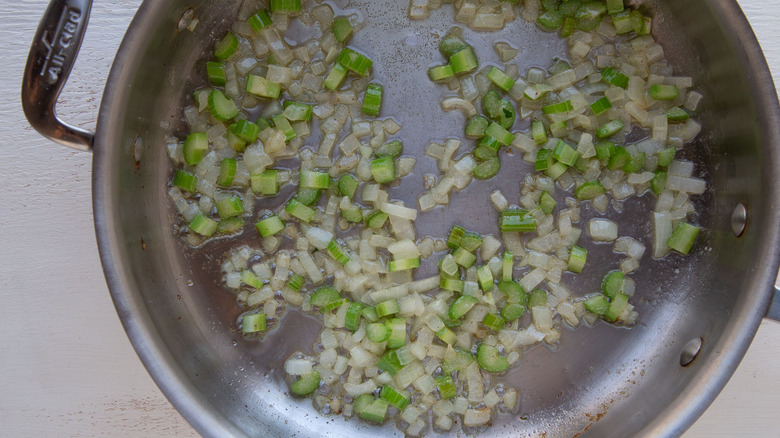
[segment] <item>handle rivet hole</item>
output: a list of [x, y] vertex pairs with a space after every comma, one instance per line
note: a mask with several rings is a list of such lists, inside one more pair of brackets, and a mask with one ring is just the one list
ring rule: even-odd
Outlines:
[[191, 7], [183, 11], [178, 22], [177, 27], [177, 32], [182, 32], [190, 27], [195, 17], [195, 9]]
[[685, 345], [681, 354], [680, 359], [680, 365], [685, 367], [691, 364], [698, 356], [701, 350], [703, 343], [703, 338], [694, 338]]
[[731, 222], [732, 230], [736, 237], [740, 237], [744, 234], [746, 227], [748, 219], [748, 213], [746, 208], [744, 204], [740, 203], [735, 207], [731, 217]]

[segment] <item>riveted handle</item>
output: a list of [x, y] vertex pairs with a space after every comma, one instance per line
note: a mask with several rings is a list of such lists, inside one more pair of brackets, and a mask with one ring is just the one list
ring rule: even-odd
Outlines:
[[780, 322], [780, 289], [776, 285], [769, 307], [765, 316], [770, 319]]
[[51, 0], [39, 25], [27, 59], [22, 87], [22, 103], [25, 115], [33, 128], [43, 135], [56, 142], [79, 150], [90, 151], [93, 145], [94, 133], [65, 123], [57, 117], [55, 109], [58, 98], [67, 80], [73, 66], [84, 36], [93, 0]]

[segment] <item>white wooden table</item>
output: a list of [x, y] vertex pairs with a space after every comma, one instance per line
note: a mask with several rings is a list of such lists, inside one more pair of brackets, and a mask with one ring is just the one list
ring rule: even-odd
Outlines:
[[[91, 154], [74, 152], [44, 140], [28, 126], [22, 114], [19, 96], [22, 70], [33, 34], [47, 0], [17, 0], [3, 2], [0, 12], [0, 48], [4, 59], [0, 66], [0, 192], [1, 207], [0, 220], [0, 436], [16, 437], [49, 436], [103, 437], [196, 436], [195, 432], [173, 409], [150, 378], [129, 344], [112, 304], [102, 275], [93, 229], [91, 203]], [[765, 320], [750, 350], [727, 387], [685, 437], [780, 437], [780, 324]], [[93, 130], [104, 83], [118, 44], [140, 0], [96, 0], [88, 34], [58, 112], [70, 122]], [[761, 42], [775, 76], [780, 78], [780, 1], [740, 0]]]

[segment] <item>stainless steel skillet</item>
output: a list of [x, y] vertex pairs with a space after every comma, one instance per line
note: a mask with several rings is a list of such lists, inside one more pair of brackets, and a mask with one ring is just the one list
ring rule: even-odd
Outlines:
[[[487, 435], [532, 435], [546, 431], [549, 436], [572, 436], [586, 429], [589, 436], [675, 435], [691, 424], [721, 389], [743, 355], [769, 303], [778, 266], [778, 197], [777, 99], [760, 50], [735, 2], [723, 1], [702, 3], [647, 1], [642, 6], [655, 15], [656, 34], [683, 73], [694, 75], [707, 100], [703, 118], [706, 130], [690, 156], [714, 187], [712, 193], [699, 201], [700, 222], [708, 228], [707, 241], [692, 258], [644, 264], [636, 279], [642, 285], [641, 324], [630, 331], [601, 326], [567, 333], [557, 353], [538, 347], [524, 357], [522, 366], [509, 378], [523, 390], [522, 411], [528, 418], [501, 418]], [[101, 256], [117, 310], [141, 358], [171, 401], [203, 435], [348, 435], [395, 432], [391, 425], [383, 431], [355, 422], [335, 421], [315, 415], [307, 402], [286, 398], [280, 375], [272, 370], [294, 349], [308, 348], [315, 330], [308, 321], [291, 314], [285, 325], [305, 327], [304, 338], [263, 344], [246, 343], [232, 330], [237, 310], [230, 295], [218, 289], [218, 265], [188, 252], [171, 232], [171, 216], [163, 188], [170, 171], [162, 146], [164, 136], [181, 129], [177, 122], [191, 86], [201, 79], [188, 75], [230, 23], [235, 12], [233, 1], [146, 2], [141, 6], [115, 61], [101, 108], [95, 141], [85, 132], [72, 132], [70, 140], [94, 146], [94, 205]], [[450, 26], [445, 15], [417, 25], [404, 20], [406, 5], [395, 2], [352, 2], [352, 7], [363, 10], [370, 22], [378, 19], [384, 24], [359, 44], [378, 59], [397, 60], [401, 50], [406, 63], [392, 62], [375, 72], [396, 93], [399, 117], [410, 138], [433, 139], [459, 134], [457, 118], [442, 118], [416, 127], [414, 122], [435, 112], [438, 96], [415, 67], [416, 58], [426, 65], [435, 52], [430, 30], [444, 31]], [[501, 38], [525, 41], [523, 63], [544, 66], [558, 49], [553, 38], [522, 22]], [[485, 188], [473, 190], [440, 215], [421, 223], [421, 234], [442, 235], [455, 222], [454, 213], [474, 211], [468, 204], [483, 201]], [[25, 109], [37, 128], [54, 127], [45, 111], [53, 109], [53, 96], [30, 88]], [[193, 33], [175, 30], [180, 16], [190, 6], [202, 22]], [[749, 221], [740, 238], [732, 230], [732, 217], [740, 203], [747, 208]], [[82, 13], [57, 22], [65, 32], [69, 21], [77, 24], [72, 42], [87, 19], [86, 4], [71, 4]], [[681, 358], [699, 338], [704, 341], [700, 352], [687, 367], [680, 366]], [[493, 220], [465, 216], [480, 231], [487, 230]], [[42, 65], [30, 64], [27, 78], [36, 77]], [[65, 61], [73, 61], [75, 43], [64, 50]], [[490, 45], [474, 34], [473, 41], [489, 50]], [[62, 84], [67, 74], [64, 68], [53, 84]], [[57, 137], [65, 130], [45, 131]]]

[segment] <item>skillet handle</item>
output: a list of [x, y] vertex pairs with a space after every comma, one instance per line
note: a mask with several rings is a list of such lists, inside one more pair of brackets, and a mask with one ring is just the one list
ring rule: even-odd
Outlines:
[[766, 314], [765, 317], [780, 322], [780, 288], [776, 284], [773, 296]]
[[22, 105], [28, 121], [39, 133], [56, 142], [79, 150], [90, 151], [93, 145], [94, 133], [62, 122], [56, 115], [55, 107], [59, 96], [69, 76], [83, 39], [93, 0], [51, 0], [38, 27], [27, 59], [22, 86]]

